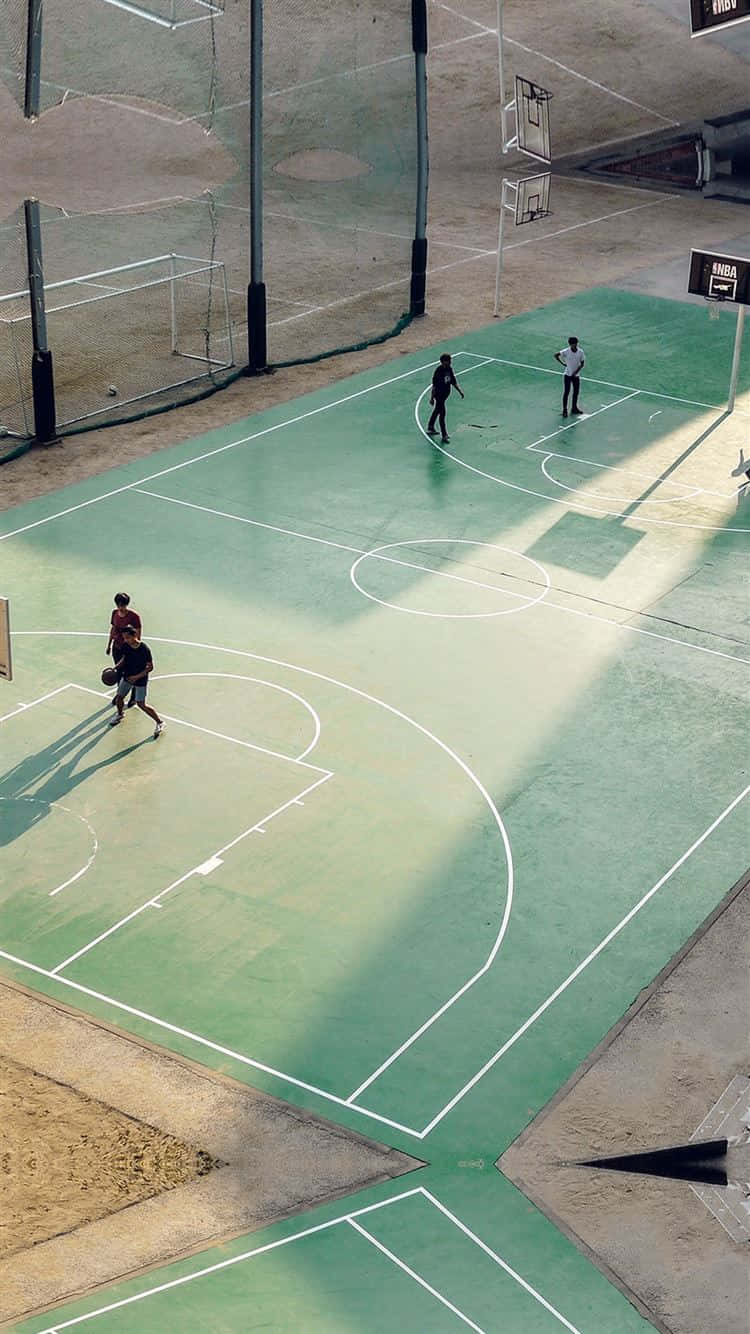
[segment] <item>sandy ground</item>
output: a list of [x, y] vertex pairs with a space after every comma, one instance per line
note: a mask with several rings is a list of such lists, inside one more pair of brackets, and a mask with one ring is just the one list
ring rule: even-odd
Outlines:
[[3, 1030], [0, 1039], [0, 1325], [121, 1278], [420, 1167], [419, 1161], [147, 1044], [14, 984], [0, 983]]
[[562, 1228], [637, 1304], [659, 1329], [677, 1334], [748, 1334], [748, 1244], [735, 1241], [685, 1182], [569, 1166], [578, 1161], [687, 1143], [732, 1079], [750, 1072], [748, 1033], [750, 1017], [747, 947], [750, 930], [750, 880], [747, 876], [686, 948], [642, 996], [579, 1071], [500, 1159], [499, 1168]]
[[133, 1120], [67, 1086], [55, 1082], [6, 1057], [0, 1055], [0, 1164], [3, 1212], [0, 1221], [0, 1259], [85, 1224], [205, 1174], [215, 1165], [210, 1156], [158, 1131]]

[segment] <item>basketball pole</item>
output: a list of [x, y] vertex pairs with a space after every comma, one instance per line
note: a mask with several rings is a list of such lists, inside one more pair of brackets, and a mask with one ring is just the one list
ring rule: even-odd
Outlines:
[[504, 177], [502, 183], [498, 230], [498, 242], [496, 270], [495, 297], [493, 315], [496, 319], [500, 317], [501, 295], [501, 288], [504, 258], [504, 238], [505, 216], [506, 211], [515, 208], [508, 201], [508, 191], [513, 190], [517, 196], [518, 186]]
[[745, 309], [744, 304], [739, 304], [738, 308], [733, 353], [730, 377], [730, 383], [727, 409], [730, 414], [734, 410], [743, 336], [744, 331]]

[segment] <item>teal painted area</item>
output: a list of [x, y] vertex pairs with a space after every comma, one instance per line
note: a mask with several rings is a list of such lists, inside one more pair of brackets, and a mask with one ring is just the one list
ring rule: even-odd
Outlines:
[[[750, 405], [747, 359], [735, 416], [722, 419], [732, 332], [694, 308], [611, 291], [591, 293], [468, 336], [453, 348], [466, 402], [449, 400], [450, 453], [439, 452], [416, 426], [434, 357], [412, 356], [2, 516], [3, 552], [3, 590], [12, 600], [17, 680], [2, 691], [4, 720], [0, 860], [2, 949], [31, 966], [4, 961], [9, 974], [132, 1031], [430, 1161], [423, 1172], [116, 1288], [56, 1314], [56, 1329], [68, 1319], [318, 1226], [323, 1230], [96, 1317], [107, 1331], [249, 1327], [335, 1331], [449, 1330], [462, 1323], [417, 1276], [482, 1329], [528, 1334], [571, 1327], [583, 1334], [629, 1334], [648, 1325], [551, 1224], [493, 1169], [496, 1160], [746, 869], [748, 811], [742, 801], [690, 852], [747, 783], [747, 743], [736, 721], [747, 704], [748, 632], [743, 610], [750, 500], [737, 506], [732, 476]], [[109, 706], [99, 684], [111, 594], [124, 585], [132, 594], [157, 661], [151, 702], [171, 720], [158, 746], [141, 714], [108, 731]], [[587, 351], [583, 419], [562, 423], [553, 352], [575, 331]], [[361, 1217], [372, 1241], [338, 1217], [423, 1186], [454, 1215], [450, 1219], [421, 1192]], [[90, 826], [100, 841], [95, 860], [74, 882], [90, 853]], [[54, 1327], [46, 1316], [18, 1327], [31, 1334]], [[127, 551], [111, 541], [127, 515]], [[83, 950], [56, 978], [48, 971]]]

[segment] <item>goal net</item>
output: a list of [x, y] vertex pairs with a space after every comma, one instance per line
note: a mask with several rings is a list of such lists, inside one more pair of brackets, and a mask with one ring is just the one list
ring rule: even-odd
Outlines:
[[[125, 405], [163, 395], [188, 384], [220, 375], [235, 364], [226, 275], [223, 262], [170, 253], [134, 263], [88, 273], [46, 285], [45, 294], [48, 341], [53, 354], [58, 424], [64, 426], [106, 414], [112, 415]], [[32, 349], [28, 290], [0, 297], [0, 429], [20, 435], [30, 432], [30, 373]]]

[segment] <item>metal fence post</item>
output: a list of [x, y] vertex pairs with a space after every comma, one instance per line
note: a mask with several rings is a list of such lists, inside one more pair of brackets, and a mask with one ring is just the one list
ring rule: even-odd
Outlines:
[[28, 5], [27, 16], [27, 34], [25, 72], [24, 116], [28, 118], [33, 118], [39, 116], [41, 91], [42, 26], [43, 0], [27, 0]]
[[31, 322], [33, 347], [32, 362], [32, 384], [35, 436], [38, 443], [50, 443], [57, 439], [52, 355], [48, 346], [43, 274], [42, 248], [39, 203], [37, 199], [26, 199], [24, 203]]
[[249, 174], [250, 208], [250, 280], [247, 299], [248, 329], [248, 374], [256, 374], [267, 369], [267, 330], [266, 291], [263, 279], [263, 0], [250, 0], [250, 170]]
[[427, 85], [426, 61], [428, 46], [428, 34], [426, 0], [412, 0], [412, 42], [415, 59], [416, 98], [417, 160], [417, 190], [415, 234], [412, 246], [412, 264], [410, 298], [410, 315], [415, 316], [425, 315], [425, 301], [427, 257], [427, 242], [426, 231], [429, 163], [428, 140]]

